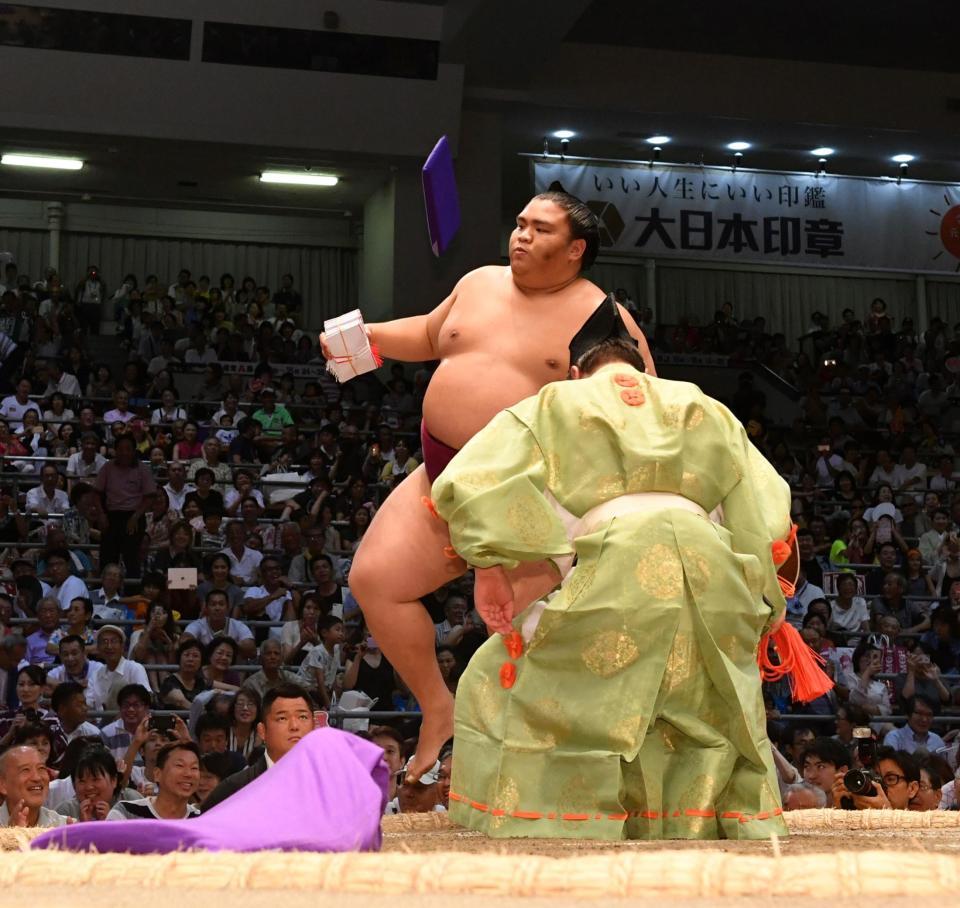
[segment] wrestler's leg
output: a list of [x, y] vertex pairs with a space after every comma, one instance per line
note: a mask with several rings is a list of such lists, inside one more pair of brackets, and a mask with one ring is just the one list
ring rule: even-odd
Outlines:
[[349, 573], [349, 585], [363, 611], [367, 624], [386, 656], [415, 696], [424, 714], [417, 751], [409, 774], [417, 778], [433, 765], [443, 744], [453, 735], [453, 699], [442, 678], [435, 655], [435, 630], [429, 615], [419, 599], [466, 572], [466, 564], [461, 558], [447, 558], [450, 542], [446, 524], [422, 504], [422, 497], [430, 495], [430, 483], [422, 466], [396, 487], [374, 518], [356, 555]]

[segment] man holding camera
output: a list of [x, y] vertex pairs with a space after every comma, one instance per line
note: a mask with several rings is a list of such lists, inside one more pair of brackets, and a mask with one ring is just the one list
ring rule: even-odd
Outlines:
[[[832, 793], [834, 806], [850, 805], [849, 809], [861, 810], [868, 809], [891, 809], [906, 810], [919, 791], [920, 771], [915, 758], [909, 753], [884, 746], [876, 749], [875, 770], [853, 770], [846, 773], [838, 771], [833, 778]], [[863, 793], [854, 793], [850, 788], [867, 788]], [[857, 773], [860, 778], [852, 779], [852, 773]]]

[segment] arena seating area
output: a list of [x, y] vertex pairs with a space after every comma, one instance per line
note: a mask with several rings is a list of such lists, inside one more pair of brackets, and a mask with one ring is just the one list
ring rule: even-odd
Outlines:
[[[331, 723], [368, 735], [370, 722], [383, 723], [409, 748], [417, 728], [417, 705], [368, 635], [348, 585], [351, 559], [379, 505], [419, 463], [419, 410], [430, 371], [393, 365], [387, 385], [375, 380], [340, 386], [327, 375], [317, 342], [318, 325], [302, 324], [303, 303], [291, 275], [275, 293], [252, 278], [163, 277], [127, 275], [112, 293], [95, 267], [70, 292], [54, 272], [35, 282], [8, 264], [0, 306], [0, 330], [18, 344], [0, 368], [0, 528], [4, 593], [0, 595], [4, 695], [0, 743], [48, 738], [55, 767], [70, 739], [99, 733], [119, 759], [135, 742], [147, 709], [183, 718], [205, 752], [257, 752], [256, 715], [264, 692], [288, 680], [312, 691]], [[854, 726], [872, 724], [882, 737], [908, 719], [933, 725], [939, 786], [953, 778], [960, 716], [960, 506], [949, 420], [960, 399], [960, 343], [937, 318], [921, 335], [878, 300], [854, 302], [836, 327], [814, 312], [809, 333], [798, 339], [768, 333], [763, 317], [741, 321], [727, 303], [710, 325], [654, 323], [652, 312], [638, 313], [656, 355], [714, 354], [719, 368], [740, 370], [737, 391], [726, 401], [791, 487], [803, 569], [787, 614], [836, 680], [836, 690], [807, 706], [794, 706], [784, 684], [766, 685], [770, 732], [786, 760], [798, 761], [813, 737], [835, 735], [849, 748]], [[450, 689], [487, 632], [472, 607], [469, 578], [437, 591], [424, 603], [436, 624], [437, 659]], [[118, 544], [97, 478], [123, 438], [130, 438], [160, 492]], [[797, 418], [772, 411], [759, 385], [771, 375], [795, 391]], [[56, 687], [79, 681], [86, 709], [72, 710]], [[121, 661], [102, 652], [100, 638], [123, 634]], [[106, 337], [90, 335], [99, 311]]]

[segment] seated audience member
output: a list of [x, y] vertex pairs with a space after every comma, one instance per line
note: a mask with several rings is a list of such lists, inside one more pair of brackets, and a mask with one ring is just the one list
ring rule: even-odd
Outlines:
[[26, 660], [33, 665], [43, 666], [52, 665], [56, 658], [50, 654], [49, 649], [50, 642], [59, 629], [61, 614], [57, 600], [51, 596], [40, 600], [37, 606], [36, 613], [38, 628], [27, 637], [27, 645]]
[[931, 615], [931, 629], [923, 634], [920, 641], [932, 660], [943, 673], [955, 674], [960, 666], [960, 623], [956, 614], [949, 604], [943, 604], [934, 609]]
[[231, 670], [237, 659], [239, 652], [238, 644], [231, 637], [219, 636], [213, 638], [205, 648], [202, 675], [209, 689], [235, 693], [242, 682], [242, 677], [236, 672]]
[[114, 757], [107, 749], [101, 746], [91, 746], [82, 753], [73, 766], [70, 777], [75, 793], [74, 797], [59, 804], [56, 809], [57, 813], [81, 822], [105, 820], [111, 810], [120, 799], [138, 799], [138, 794], [135, 790], [122, 788], [122, 777]]
[[332, 697], [337, 676], [343, 669], [341, 650], [344, 640], [344, 626], [341, 620], [333, 615], [326, 615], [318, 621], [318, 630], [320, 645], [313, 648], [300, 666], [300, 674], [306, 684], [317, 691], [319, 703], [324, 710], [330, 707]]
[[871, 717], [892, 715], [892, 707], [890, 690], [886, 683], [875, 676], [883, 671], [882, 651], [879, 645], [868, 638], [860, 643], [854, 651], [851, 668], [843, 672], [838, 682], [848, 693], [850, 707], [855, 707]]
[[821, 809], [827, 806], [827, 795], [819, 786], [804, 782], [790, 784], [785, 787], [782, 798], [784, 811], [811, 809]]
[[154, 777], [157, 787], [157, 794], [136, 800], [120, 800], [108, 813], [107, 820], [142, 819], [186, 819], [199, 814], [199, 809], [191, 803], [199, 783], [200, 767], [200, 750], [195, 743], [188, 741], [175, 741], [161, 747], [156, 758], [156, 767]]
[[119, 718], [101, 728], [101, 735], [104, 744], [118, 760], [124, 759], [141, 724], [146, 722], [152, 698], [148, 689], [141, 684], [134, 683], [124, 686], [117, 694], [117, 702], [119, 710]]
[[177, 651], [177, 659], [178, 669], [166, 677], [161, 684], [158, 695], [159, 702], [170, 708], [188, 710], [197, 695], [209, 689], [205, 679], [201, 672], [204, 646], [199, 640], [189, 636], [185, 633], [181, 638]]
[[875, 597], [884, 594], [884, 585], [887, 575], [899, 571], [899, 549], [892, 543], [885, 543], [880, 546], [878, 552], [878, 566], [870, 569], [866, 575], [866, 593], [868, 597]]
[[199, 782], [193, 803], [201, 807], [206, 799], [219, 783], [232, 774], [233, 761], [229, 754], [214, 753], [202, 754], [200, 761], [200, 771]]
[[260, 564], [264, 556], [258, 551], [247, 546], [245, 530], [239, 522], [233, 522], [228, 524], [226, 532], [227, 546], [222, 552], [230, 561], [230, 574], [232, 582], [241, 587], [250, 587], [254, 584]]
[[76, 598], [90, 598], [90, 594], [84, 582], [78, 577], [71, 574], [74, 565], [69, 550], [59, 548], [50, 550], [47, 554], [46, 563], [47, 572], [51, 580], [51, 593], [58, 601], [61, 611], [65, 612], [69, 607], [70, 602]]
[[901, 573], [892, 572], [887, 574], [883, 581], [881, 598], [875, 600], [872, 609], [872, 618], [875, 623], [884, 615], [895, 615], [900, 623], [903, 633], [913, 634], [924, 632], [930, 628], [930, 620], [920, 604], [906, 599], [906, 580]]
[[260, 720], [261, 698], [255, 691], [248, 687], [242, 687], [233, 699], [228, 715], [229, 725], [228, 738], [228, 750], [241, 754], [248, 764], [252, 756], [258, 755], [258, 749], [263, 745], [257, 731]]
[[256, 692], [263, 699], [269, 691], [275, 688], [292, 684], [308, 689], [314, 679], [302, 677], [297, 670], [285, 667], [283, 663], [281, 642], [273, 638], [268, 638], [260, 645], [260, 660], [261, 670], [249, 676], [243, 683], [243, 688], [250, 689]]
[[231, 615], [235, 614], [235, 610], [239, 608], [243, 598], [244, 592], [243, 588], [231, 582], [231, 560], [220, 551], [210, 557], [206, 563], [205, 574], [206, 579], [199, 584], [196, 593], [197, 600], [202, 608], [209, 593], [214, 590], [223, 591], [227, 596]]
[[110, 563], [102, 566], [101, 577], [101, 587], [91, 593], [95, 619], [100, 622], [110, 623], [125, 618], [126, 609], [122, 602], [123, 596], [124, 575], [122, 566], [116, 563]]
[[196, 490], [196, 485], [186, 482], [186, 464], [179, 461], [172, 461], [167, 466], [168, 482], [162, 487], [167, 496], [169, 508], [181, 516], [186, 497], [190, 493]]
[[47, 685], [55, 691], [63, 683], [74, 683], [80, 686], [89, 709], [98, 709], [95, 690], [89, 685], [89, 677], [95, 666], [88, 658], [83, 638], [68, 635], [60, 640], [58, 651], [61, 664], [53, 667], [47, 674]]
[[280, 640], [282, 648], [284, 665], [300, 665], [308, 654], [321, 643], [317, 624], [322, 614], [319, 603], [314, 594], [308, 593], [301, 598], [297, 610], [297, 620], [286, 621], [281, 628]]
[[799, 760], [799, 766], [804, 782], [820, 789], [828, 795], [832, 790], [835, 777], [838, 772], [845, 772], [850, 768], [851, 762], [850, 754], [843, 745], [831, 738], [819, 737], [804, 749]]
[[844, 786], [843, 773], [836, 773], [832, 791], [834, 803], [839, 805], [842, 798], [849, 798], [855, 809], [891, 809], [906, 810], [919, 791], [920, 771], [918, 763], [913, 755], [886, 746], [878, 748], [876, 770], [881, 780], [881, 784], [875, 784], [875, 793], [871, 795], [851, 795]]
[[[261, 621], [268, 620], [276, 622], [294, 620], [300, 597], [299, 591], [292, 589], [289, 581], [282, 576], [280, 560], [272, 555], [266, 555], [260, 562], [259, 570], [262, 586], [250, 586], [245, 592], [241, 607], [244, 619]], [[268, 636], [266, 628], [258, 628], [257, 637], [261, 640]], [[269, 635], [279, 637], [281, 632], [275, 627], [276, 632]]]
[[941, 758], [927, 755], [917, 757], [920, 770], [920, 777], [917, 794], [910, 800], [908, 809], [921, 812], [941, 809], [941, 804], [945, 782], [952, 779], [952, 774], [949, 764]]
[[98, 629], [96, 638], [98, 663], [90, 674], [88, 681], [99, 709], [113, 708], [117, 701], [118, 691], [132, 685], [138, 685], [148, 692], [152, 689], [145, 669], [141, 664], [124, 658], [123, 651], [126, 641], [124, 633], [120, 627], [113, 625], [103, 625]]
[[[388, 805], [396, 799], [400, 781], [400, 774], [405, 763], [404, 742], [402, 735], [392, 726], [373, 726], [369, 732], [370, 740], [383, 749], [385, 761], [389, 771]], [[388, 809], [385, 813], [395, 812]]]
[[63, 731], [55, 714], [40, 705], [46, 683], [46, 673], [43, 668], [33, 665], [25, 665], [8, 673], [8, 684], [13, 686], [13, 700], [17, 705], [9, 707], [0, 711], [0, 747], [6, 746], [12, 743], [17, 733], [18, 729], [28, 724], [44, 724], [54, 733], [52, 763], [58, 762], [66, 747], [66, 741]]
[[921, 696], [932, 705], [935, 715], [951, 703], [952, 695], [941, 676], [940, 669], [931, 658], [932, 648], [920, 642], [906, 657], [905, 670], [899, 673], [894, 680], [894, 691], [897, 703], [909, 714], [908, 701], [916, 695]]
[[221, 753], [226, 753], [229, 749], [230, 720], [217, 712], [205, 711], [198, 717], [194, 731], [201, 755], [212, 752]]
[[76, 681], [65, 681], [55, 686], [51, 699], [51, 706], [63, 731], [67, 744], [78, 737], [99, 736], [100, 732], [97, 726], [88, 721], [88, 706], [84, 687]]
[[38, 749], [28, 746], [13, 746], [0, 754], [0, 794], [3, 798], [3, 803], [0, 807], [0, 827], [10, 826], [27, 827], [59, 827], [67, 824], [67, 818], [43, 806], [49, 792], [50, 776]]
[[314, 704], [308, 693], [298, 686], [289, 685], [275, 687], [264, 696], [261, 719], [256, 731], [264, 743], [265, 753], [247, 768], [223, 780], [213, 791], [203, 805], [203, 810], [207, 811], [232, 795], [268, 770], [314, 728]]
[[194, 474], [195, 489], [187, 493], [184, 497], [184, 510], [189, 502], [195, 502], [199, 505], [201, 513], [205, 515], [209, 510], [224, 513], [224, 501], [222, 493], [213, 487], [215, 479], [215, 473], [209, 468], [203, 465]]
[[56, 657], [59, 653], [59, 643], [65, 636], [76, 636], [83, 640], [86, 652], [92, 654], [96, 648], [96, 641], [95, 632], [90, 628], [94, 615], [94, 608], [91, 600], [85, 597], [72, 600], [66, 614], [62, 616], [66, 624], [52, 633], [47, 645], [47, 653]]
[[925, 697], [916, 694], [907, 699], [907, 724], [891, 731], [884, 738], [884, 745], [910, 754], [920, 750], [933, 754], [945, 746], [943, 739], [930, 729], [935, 715], [934, 705]]
[[855, 574], [843, 573], [837, 577], [836, 585], [837, 595], [831, 605], [831, 613], [828, 628], [829, 633], [842, 634], [850, 632], [866, 632], [870, 625], [870, 613], [868, 605], [865, 599], [857, 594], [857, 580]]
[[62, 514], [69, 509], [70, 505], [68, 494], [57, 486], [61, 475], [55, 465], [48, 463], [43, 466], [40, 473], [41, 484], [31, 489], [26, 493], [25, 510], [29, 513], [38, 514], [42, 516], [50, 514]]
[[205, 647], [217, 636], [231, 637], [238, 645], [240, 653], [247, 660], [256, 656], [256, 646], [253, 634], [244, 622], [228, 617], [230, 603], [226, 591], [218, 589], [212, 589], [207, 593], [201, 617], [187, 625], [181, 639], [196, 639]]

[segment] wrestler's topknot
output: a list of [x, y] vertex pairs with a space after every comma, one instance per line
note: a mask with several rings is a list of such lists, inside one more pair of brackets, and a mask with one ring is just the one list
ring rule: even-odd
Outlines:
[[538, 194], [535, 199], [553, 202], [567, 213], [572, 239], [583, 239], [586, 245], [580, 264], [581, 273], [593, 265], [599, 251], [599, 222], [587, 205], [578, 198], [562, 190], [552, 188], [548, 191]]

